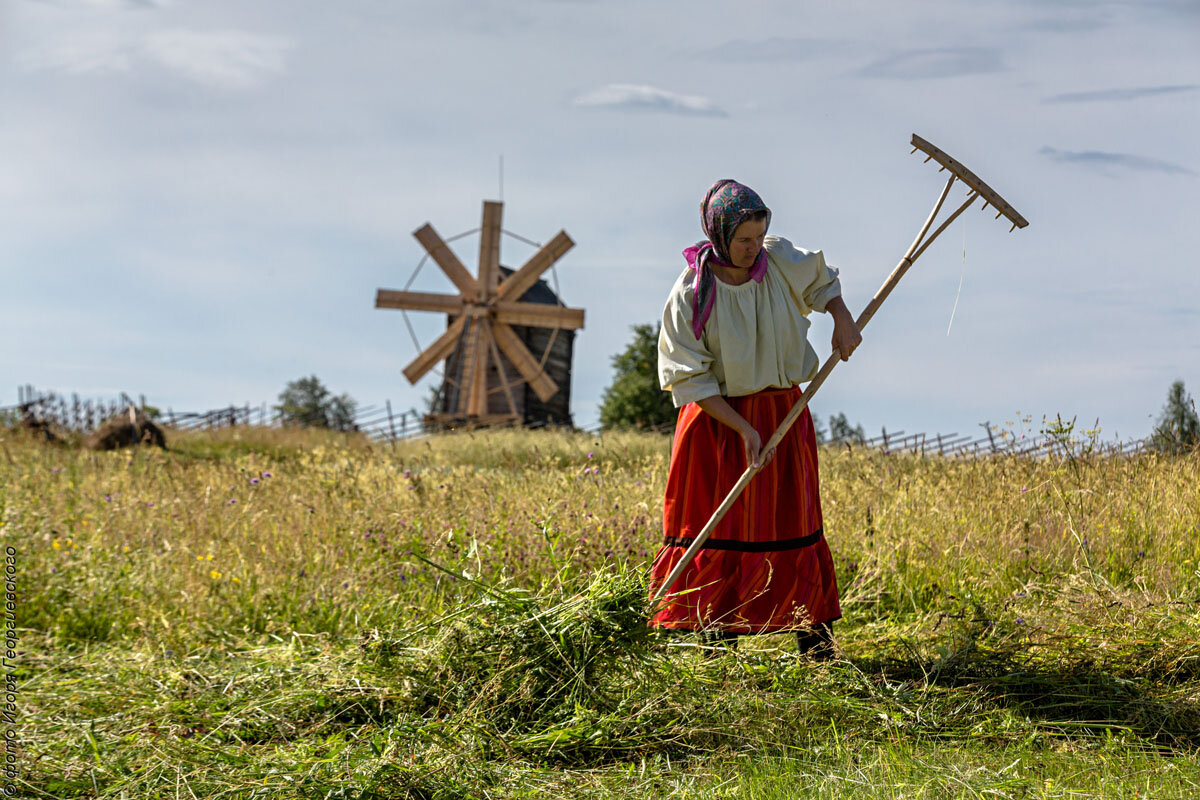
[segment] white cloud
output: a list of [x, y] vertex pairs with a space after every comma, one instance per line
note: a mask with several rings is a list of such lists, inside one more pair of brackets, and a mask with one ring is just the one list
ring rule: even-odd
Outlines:
[[286, 66], [286, 53], [294, 45], [290, 41], [281, 37], [260, 35], [237, 30], [205, 32], [179, 29], [154, 32], [146, 37], [143, 46], [145, 56], [195, 82], [216, 88], [237, 89], [253, 88], [272, 76], [283, 73]]
[[18, 57], [18, 63], [28, 71], [57, 71], [72, 74], [96, 74], [126, 72], [132, 67], [136, 49], [133, 43], [126, 37], [105, 33], [93, 33], [65, 36], [53, 43], [38, 49], [27, 50]]
[[23, 53], [17, 61], [26, 69], [33, 71], [55, 71], [78, 75], [128, 72], [140, 64], [156, 65], [192, 82], [219, 89], [240, 90], [252, 89], [286, 70], [286, 54], [294, 45], [292, 41], [281, 37], [256, 34], [238, 30], [210, 31], [171, 29], [152, 32], [139, 37], [109, 32], [93, 32], [64, 35], [52, 43]]
[[657, 111], [676, 114], [725, 117], [729, 114], [705, 97], [679, 94], [647, 85], [610, 84], [576, 97], [573, 101], [575, 105], [645, 111]]

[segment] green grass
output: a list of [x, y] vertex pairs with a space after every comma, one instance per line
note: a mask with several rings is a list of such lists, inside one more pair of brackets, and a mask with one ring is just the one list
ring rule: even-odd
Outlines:
[[831, 449], [822, 453], [822, 498], [846, 614], [836, 627], [840, 659], [822, 666], [798, 656], [788, 635], [756, 637], [730, 653], [646, 628], [645, 570], [656, 549], [670, 440], [656, 435], [505, 431], [451, 435], [387, 447], [333, 434], [246, 430], [173, 437], [169, 452], [96, 453], [42, 446], [6, 432], [0, 459], [0, 536], [18, 551], [22, 792], [31, 797], [509, 798], [528, 797], [1194, 797], [1200, 790], [1200, 457], [948, 460]]

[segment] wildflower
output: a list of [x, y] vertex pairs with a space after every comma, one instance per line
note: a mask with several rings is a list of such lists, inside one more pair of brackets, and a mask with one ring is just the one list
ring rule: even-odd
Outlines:
[[1025, 622], [1024, 618], [1018, 617], [1015, 621], [1016, 624], [1021, 625], [1025, 624]]
[[145, 505], [147, 507], [153, 507], [155, 504], [152, 502], [146, 502]]
[[210, 576], [213, 580], [217, 580], [221, 578], [222, 573], [216, 570], [210, 571]]
[[1021, 491], [1022, 494], [1028, 492], [1028, 487], [1023, 487], [1022, 486]]
[[112, 502], [112, 498], [111, 495], [105, 495], [104, 498], [103, 498], [105, 502]]
[[261, 476], [265, 479], [269, 479], [272, 477], [272, 473], [268, 471], [264, 471]]
[[228, 501], [227, 505], [233, 505], [237, 503], [237, 502], [236, 498], [230, 498]]
[[56, 538], [52, 540], [51, 547], [56, 550], [61, 550], [61, 545], [59, 539]]
[[234, 576], [230, 578], [232, 579], [231, 580], [236, 583], [240, 583], [240, 579], [238, 577]]
[[250, 486], [251, 485], [257, 485], [259, 482], [259, 478], [255, 477], [253, 477], [249, 479]]
[[589, 460], [593, 458], [594, 456], [594, 452], [590, 452], [586, 455]]
[[298, 573], [298, 577], [302, 578], [306, 577], [306, 570], [303, 568], [301, 568]]
[[213, 560], [213, 556], [211, 553], [206, 556], [206, 560], [208, 561], [212, 561]]
[[62, 467], [56, 467], [51, 470], [51, 474], [56, 474], [62, 471]]

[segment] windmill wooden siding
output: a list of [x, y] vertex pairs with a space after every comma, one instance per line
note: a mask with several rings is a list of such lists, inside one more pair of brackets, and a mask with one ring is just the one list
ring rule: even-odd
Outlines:
[[[513, 325], [512, 329], [534, 357], [540, 361], [549, 346], [550, 351], [545, 361], [544, 370], [560, 389], [544, 403], [504, 354], [500, 352], [501, 363], [513, 394], [513, 404], [523, 425], [573, 425], [570, 409], [571, 371], [575, 330]], [[436, 413], [455, 415], [460, 407], [461, 363], [462, 348], [457, 346], [444, 363], [444, 377], [439, 398], [432, 410]], [[489, 352], [489, 366], [486, 377], [488, 394], [487, 414], [505, 415], [511, 413], [507, 398], [501, 386], [503, 382], [493, 354]], [[559, 300], [546, 282], [540, 279], [519, 298], [519, 301], [545, 305], [559, 305]], [[515, 270], [500, 266], [502, 280]], [[447, 327], [454, 323], [450, 317]]]

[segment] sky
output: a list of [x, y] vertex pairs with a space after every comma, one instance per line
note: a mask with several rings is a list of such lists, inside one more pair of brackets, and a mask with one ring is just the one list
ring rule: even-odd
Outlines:
[[[1175, 379], [1200, 392], [1200, 4], [1192, 0], [948, 2], [769, 2], [528, 0], [411, 2], [278, 0], [2, 0], [0, 15], [0, 406], [17, 402], [17, 385], [100, 398], [123, 391], [176, 411], [275, 401], [287, 382], [310, 374], [361, 403], [423, 409], [433, 375], [411, 387], [400, 372], [419, 352], [399, 311], [373, 309], [376, 288], [404, 288], [425, 254], [411, 233], [429, 221], [445, 238], [479, 227], [482, 200], [504, 200], [504, 229], [538, 243], [565, 229], [576, 244], [546, 276], [567, 305], [586, 309], [586, 327], [576, 335], [571, 407], [577, 426], [594, 427], [614, 356], [630, 342], [632, 325], [655, 321], [684, 263], [680, 251], [700, 238], [698, 203], [712, 181], [729, 176], [754, 187], [773, 211], [772, 229], [839, 268], [846, 303], [856, 315], [883, 283], [917, 233], [947, 177], [908, 151], [915, 132], [967, 165], [1030, 221], [1021, 231], [972, 208], [919, 259], [871, 322], [853, 359], [838, 366], [811, 404], [818, 418], [839, 412], [868, 430], [981, 434], [980, 426], [1062, 415], [1115, 440], [1147, 435]], [[445, 315], [409, 313], [421, 348], [445, 329]], [[535, 251], [517, 238], [503, 237], [501, 262], [515, 268]], [[427, 263], [411, 288], [452, 293], [446, 276]], [[829, 352], [830, 318], [817, 314], [809, 337], [822, 358]], [[468, 235], [454, 246], [474, 272], [479, 238]]]

